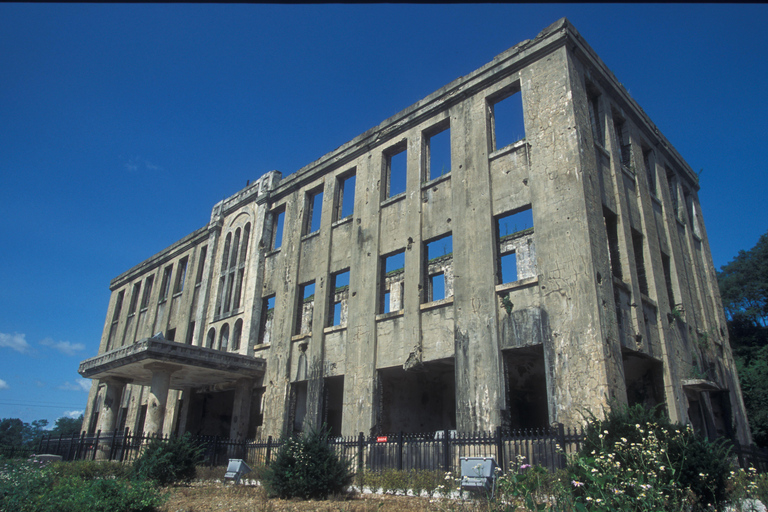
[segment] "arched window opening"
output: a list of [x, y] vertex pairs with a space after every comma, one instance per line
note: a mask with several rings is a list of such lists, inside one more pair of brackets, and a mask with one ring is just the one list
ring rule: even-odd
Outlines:
[[208, 332], [206, 342], [206, 348], [213, 348], [214, 343], [215, 339], [215, 328], [211, 328]]
[[231, 349], [234, 353], [235, 352], [240, 350], [240, 341], [242, 334], [243, 319], [238, 319], [235, 325], [232, 338]]
[[226, 351], [228, 347], [229, 341], [229, 329], [228, 324], [224, 324], [221, 329], [218, 348], [219, 350]]

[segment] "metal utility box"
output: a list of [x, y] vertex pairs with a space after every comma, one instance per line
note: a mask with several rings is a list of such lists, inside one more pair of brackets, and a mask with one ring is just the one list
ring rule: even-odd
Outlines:
[[495, 490], [496, 472], [497, 465], [494, 458], [490, 457], [460, 457], [461, 481], [461, 486], [462, 490], [486, 493], [492, 496]]
[[251, 468], [247, 465], [245, 461], [241, 459], [229, 459], [227, 470], [224, 477], [225, 481], [229, 479], [233, 479], [235, 484], [239, 483], [241, 477], [245, 474], [251, 471]]

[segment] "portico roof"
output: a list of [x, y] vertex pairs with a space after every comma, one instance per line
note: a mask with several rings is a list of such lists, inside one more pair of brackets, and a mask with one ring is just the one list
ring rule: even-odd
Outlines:
[[159, 336], [143, 339], [131, 345], [126, 345], [81, 362], [78, 371], [84, 378], [99, 379], [121, 379], [133, 384], [150, 385], [153, 371], [160, 364], [165, 364], [172, 370], [170, 388], [198, 387], [237, 381], [242, 378], [258, 379], [264, 375], [266, 364], [264, 359], [169, 341]]

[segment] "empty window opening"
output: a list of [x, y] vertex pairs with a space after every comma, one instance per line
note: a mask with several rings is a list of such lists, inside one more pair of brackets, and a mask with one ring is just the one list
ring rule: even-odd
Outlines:
[[344, 376], [338, 376], [336, 377], [329, 377], [324, 379], [323, 388], [323, 413], [322, 422], [326, 425], [330, 432], [329, 433], [331, 437], [338, 437], [342, 435], [343, 388], [344, 386]]
[[259, 344], [269, 344], [274, 315], [275, 305], [275, 295], [268, 297], [264, 297], [262, 300], [261, 328], [259, 336]]
[[521, 93], [517, 91], [510, 94], [490, 99], [489, 103], [492, 147], [492, 151], [498, 150], [521, 140], [525, 139], [525, 132], [522, 99]]
[[312, 320], [314, 303], [315, 283], [311, 282], [300, 286], [299, 291], [299, 305], [297, 315], [296, 329], [295, 334], [310, 334], [312, 330]]
[[115, 308], [113, 312], [113, 316], [108, 337], [107, 350], [114, 348], [114, 343], [116, 336], [120, 315], [121, 310], [124, 298], [125, 291], [121, 290], [118, 295], [116, 301]]
[[322, 208], [323, 191], [321, 190], [315, 192], [307, 193], [307, 209], [305, 217], [305, 224], [303, 234], [314, 233], [320, 229]]
[[242, 335], [243, 319], [238, 319], [235, 324], [234, 330], [233, 330], [231, 346], [231, 350], [235, 352], [240, 350], [240, 344]]
[[207, 246], [203, 246], [201, 249], [199, 258], [195, 283], [196, 286], [201, 284], [203, 277], [204, 269], [207, 253]]
[[248, 222], [243, 229], [243, 235], [239, 254], [238, 263], [241, 266], [245, 264], [246, 259], [249, 245], [250, 237], [250, 232], [251, 226]]
[[425, 134], [425, 140], [424, 155], [425, 167], [424, 180], [427, 181], [440, 177], [451, 172], [451, 151], [450, 128], [447, 123], [440, 126], [436, 131], [429, 134]]
[[141, 286], [141, 281], [133, 285], [130, 304], [128, 313], [129, 315], [134, 314], [137, 308], [138, 302]]
[[614, 129], [619, 150], [620, 156], [620, 161], [621, 165], [631, 170], [631, 148], [628, 131], [625, 120], [614, 117]]
[[498, 283], [509, 283], [536, 276], [535, 249], [533, 238], [533, 224], [532, 209], [530, 207], [514, 213], [498, 216], [496, 220], [498, 261]]
[[643, 162], [645, 169], [647, 177], [648, 187], [650, 192], [653, 196], [657, 196], [657, 188], [655, 167], [651, 159], [652, 152], [650, 149], [644, 148], [643, 151]]
[[166, 300], [169, 292], [170, 282], [173, 265], [168, 265], [164, 270], [161, 286], [159, 298], [159, 302], [162, 302]]
[[452, 234], [439, 239], [426, 243], [426, 254], [427, 262], [426, 266], [427, 280], [427, 293], [426, 302], [441, 300], [453, 295], [452, 247]]
[[652, 358], [624, 349], [622, 357], [628, 405], [631, 407], [639, 404], [650, 408], [664, 403], [662, 363]]
[[194, 336], [195, 325], [195, 321], [190, 321], [188, 325], [188, 327], [186, 339], [186, 344], [191, 345], [193, 344]]
[[599, 106], [599, 97], [600, 95], [596, 88], [590, 84], [587, 84], [586, 89], [588, 102], [589, 116], [594, 142], [604, 147], [604, 136], [601, 119], [601, 114]]
[[633, 247], [634, 253], [636, 270], [638, 278], [638, 283], [641, 293], [647, 296], [649, 293], [648, 284], [644, 261], [644, 250], [643, 235], [633, 229], [632, 234]]
[[382, 274], [380, 282], [381, 290], [381, 300], [380, 313], [387, 313], [403, 309], [403, 282], [405, 274], [404, 269], [404, 249], [398, 252], [382, 258]]
[[225, 323], [222, 327], [220, 333], [219, 342], [217, 348], [220, 350], [225, 351], [228, 349], [229, 341], [229, 325]]
[[661, 257], [664, 275], [665, 279], [666, 289], [668, 297], [669, 307], [674, 309], [675, 305], [675, 299], [673, 291], [672, 279], [671, 274], [671, 264], [670, 257], [662, 252]]
[[329, 315], [330, 325], [334, 326], [347, 325], [347, 305], [349, 289], [349, 270], [341, 272], [337, 273], [332, 276], [331, 299], [332, 315]]
[[[211, 436], [228, 437], [231, 426], [235, 392], [234, 390], [211, 392], [206, 392], [199, 390], [190, 394], [186, 426], [186, 430], [194, 432], [202, 436]], [[227, 453], [221, 453], [214, 456], [214, 462], [219, 465], [227, 463]]]
[[504, 375], [506, 388], [506, 397], [507, 407], [503, 417], [504, 426], [511, 429], [524, 428], [542, 428], [549, 425], [548, 401], [544, 355], [541, 347], [535, 348], [523, 348], [503, 352]]
[[206, 340], [206, 348], [214, 348], [215, 338], [215, 328], [211, 328], [208, 332]]
[[379, 370], [380, 387], [379, 426], [379, 433], [421, 433], [456, 429], [455, 383], [454, 366], [450, 359], [424, 363], [421, 372], [409, 372], [400, 367], [390, 368]]
[[169, 341], [175, 341], [176, 331], [175, 327], [167, 330], [165, 335], [165, 339]]
[[407, 148], [404, 142], [395, 147], [385, 154], [384, 158], [385, 164], [384, 188], [385, 198], [392, 197], [405, 192], [406, 188], [407, 166]]
[[272, 225], [272, 232], [271, 249], [276, 250], [280, 248], [282, 244], [282, 240], [284, 227], [285, 208], [284, 207], [281, 209], [273, 212], [272, 215], [273, 220]]
[[179, 263], [179, 266], [177, 270], [176, 278], [174, 286], [174, 294], [181, 293], [183, 290], [186, 276], [188, 257], [184, 257]]
[[675, 174], [673, 171], [667, 170], [667, 178], [670, 198], [673, 215], [677, 218], [679, 215], [679, 206], [677, 184], [677, 179]]
[[338, 221], [346, 218], [352, 215], [354, 210], [355, 191], [356, 179], [355, 174], [348, 174], [338, 179], [336, 208], [334, 214], [334, 221]]
[[296, 382], [291, 385], [290, 404], [290, 423], [293, 433], [298, 433], [302, 432], [304, 428], [303, 425], [307, 410], [307, 381]]
[[149, 304], [151, 293], [153, 285], [154, 278], [153, 274], [146, 279], [145, 283], [143, 297], [142, 295], [141, 308], [142, 310], [147, 309]]
[[619, 247], [618, 222], [617, 216], [608, 210], [604, 208], [604, 218], [605, 222], [608, 246], [611, 269], [613, 276], [619, 279], [623, 279]]

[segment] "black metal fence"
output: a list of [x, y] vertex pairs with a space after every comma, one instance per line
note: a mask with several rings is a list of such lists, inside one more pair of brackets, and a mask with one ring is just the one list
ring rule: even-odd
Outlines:
[[[584, 433], [558, 425], [551, 428], [505, 431], [499, 428], [492, 432], [465, 433], [448, 430], [419, 434], [400, 433], [387, 435], [341, 437], [329, 439], [332, 448], [342, 457], [353, 462], [357, 470], [377, 471], [389, 468], [408, 470], [413, 469], [455, 471], [459, 468], [459, 458], [469, 456], [493, 457], [504, 471], [518, 462], [555, 469], [565, 466], [565, 453], [575, 453], [579, 448]], [[130, 461], [136, 458], [145, 444], [159, 437], [130, 433], [127, 429], [106, 434], [100, 432], [91, 435], [55, 436], [44, 437], [39, 444], [38, 453], [59, 454], [66, 460], [107, 460]], [[229, 458], [243, 458], [250, 464], [269, 464], [282, 444], [282, 440], [275, 439], [239, 441], [217, 437], [195, 437], [195, 441], [204, 447], [205, 463], [212, 465], [226, 465]]]
[[[542, 466], [552, 470], [565, 467], [566, 455], [575, 453], [580, 449], [584, 436], [583, 430], [567, 429], [560, 424], [549, 428], [505, 431], [499, 428], [492, 432], [465, 433], [448, 430], [420, 434], [402, 433], [366, 436], [362, 432], [358, 436], [331, 438], [329, 442], [338, 455], [352, 462], [356, 470], [380, 471], [384, 469], [457, 471], [460, 457], [493, 457], [504, 471], [523, 463]], [[66, 460], [114, 460], [123, 462], [134, 460], [148, 442], [158, 436], [130, 433], [127, 429], [106, 434], [102, 433], [65, 436], [46, 436], [40, 441], [37, 452], [60, 455]], [[198, 436], [193, 439], [204, 448], [205, 463], [214, 466], [226, 465], [230, 458], [243, 458], [251, 465], [269, 464], [282, 445], [282, 440], [276, 439], [237, 441], [226, 438]], [[768, 450], [731, 444], [731, 451], [742, 468], [754, 467], [761, 473], [768, 472]], [[6, 457], [15, 455], [3, 452]]]

